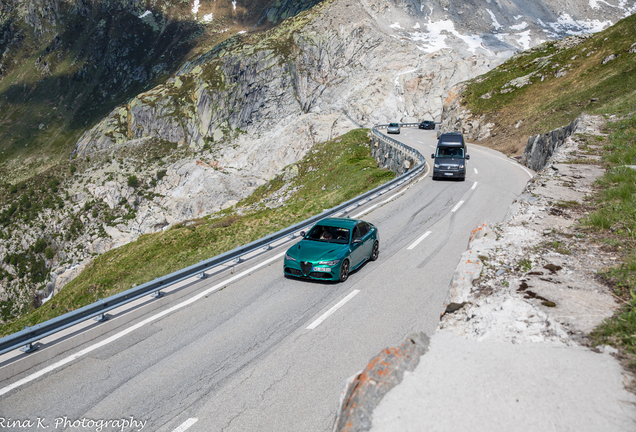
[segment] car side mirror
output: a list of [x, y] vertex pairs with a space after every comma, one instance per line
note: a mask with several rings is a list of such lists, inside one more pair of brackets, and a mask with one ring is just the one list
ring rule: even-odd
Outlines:
[[301, 238], [302, 237], [304, 238], [306, 234], [305, 231], [301, 231], [299, 234]]
[[434, 159], [435, 159], [435, 155], [433, 154], [431, 154], [431, 158]]
[[470, 155], [466, 155], [465, 159], [468, 160], [470, 159]]
[[352, 243], [354, 244], [358, 244], [362, 243], [362, 240], [360, 239], [354, 239]]

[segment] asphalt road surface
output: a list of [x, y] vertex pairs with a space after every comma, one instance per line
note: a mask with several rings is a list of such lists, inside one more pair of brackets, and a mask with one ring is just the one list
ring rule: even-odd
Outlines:
[[[381, 238], [380, 257], [351, 274], [345, 283], [320, 283], [283, 278], [282, 255], [291, 242], [194, 285], [190, 303], [175, 307], [188, 297], [146, 314], [126, 325], [18, 375], [0, 380], [0, 430], [24, 430], [97, 430], [98, 421], [111, 421], [103, 430], [139, 430], [142, 422], [144, 431], [259, 431], [331, 431], [345, 381], [360, 370], [384, 348], [399, 345], [411, 332], [433, 333], [442, 313], [453, 271], [468, 242], [471, 231], [481, 222], [499, 222], [531, 176], [528, 170], [495, 151], [468, 144], [469, 163], [466, 181], [432, 181], [429, 170], [406, 188], [385, 195], [349, 213], [377, 225]], [[397, 139], [421, 151], [429, 162], [436, 143], [436, 132], [403, 128]], [[8, 421], [32, 422], [32, 428], [8, 428]], [[47, 366], [46, 373], [32, 375]], [[68, 359], [61, 367], [55, 363]]]

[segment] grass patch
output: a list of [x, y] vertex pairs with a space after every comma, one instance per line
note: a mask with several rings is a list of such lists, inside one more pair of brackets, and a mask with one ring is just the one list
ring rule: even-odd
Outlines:
[[[632, 356], [636, 356], [636, 269], [636, 170], [630, 167], [636, 164], [636, 113], [617, 121], [608, 124], [609, 137], [604, 144], [603, 162], [607, 165], [607, 173], [596, 182], [597, 192], [594, 198], [594, 209], [582, 223], [600, 236], [602, 242], [622, 256], [622, 265], [605, 270], [599, 274], [613, 289], [616, 296], [623, 300], [624, 304], [616, 314], [598, 327], [591, 335], [594, 345], [605, 344], [616, 346]], [[632, 360], [629, 367], [636, 368], [636, 361]]]
[[628, 365], [632, 368], [636, 368], [636, 350], [636, 294], [631, 290], [631, 299], [622, 306], [620, 312], [608, 319], [591, 334], [591, 338], [594, 346], [603, 345], [611, 345], [617, 347], [621, 347], [632, 359]]
[[[333, 141], [316, 145], [305, 158], [298, 163], [287, 180], [277, 177], [259, 188], [250, 196], [232, 208], [226, 210], [217, 215], [179, 224], [166, 231], [142, 236], [135, 242], [110, 251], [98, 257], [75, 279], [43, 306], [16, 320], [0, 327], [0, 334], [5, 335], [20, 330], [25, 326], [31, 326], [128, 289], [250, 242], [312, 216], [380, 185], [396, 177], [393, 172], [377, 168], [375, 160], [371, 157], [367, 130], [357, 129]], [[274, 209], [267, 207], [264, 203], [283, 188], [287, 189], [285, 204]]]

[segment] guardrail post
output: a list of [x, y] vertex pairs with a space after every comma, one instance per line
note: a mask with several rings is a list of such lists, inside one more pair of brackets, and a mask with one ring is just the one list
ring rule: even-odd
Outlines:
[[19, 350], [25, 353], [29, 353], [34, 351], [38, 349], [37, 348], [33, 343], [28, 343], [23, 347]]
[[207, 278], [207, 274], [204, 272], [202, 272], [197, 275], [198, 280], [199, 279], [203, 279]]
[[243, 262], [243, 260], [241, 256], [238, 257], [233, 260], [233, 262], [238, 264], [239, 263]]
[[108, 316], [104, 313], [102, 313], [92, 319], [97, 322], [102, 322], [107, 320], [108, 318]]
[[262, 248], [266, 251], [268, 251], [272, 249], [272, 248], [271, 244], [268, 244]]
[[156, 291], [151, 294], [152, 299], [153, 298], [159, 298], [163, 296], [163, 292], [159, 290]]

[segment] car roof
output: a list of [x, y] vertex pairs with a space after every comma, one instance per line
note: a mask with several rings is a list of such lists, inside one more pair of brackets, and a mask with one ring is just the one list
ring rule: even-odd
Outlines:
[[431, 120], [424, 120], [420, 123], [433, 123], [433, 121]]
[[462, 134], [457, 132], [448, 132], [440, 135], [438, 139], [439, 143], [442, 144], [460, 145], [464, 142]]
[[352, 229], [357, 223], [361, 222], [361, 220], [348, 218], [326, 218], [317, 223], [316, 225], [325, 226], [332, 226], [336, 227]]

